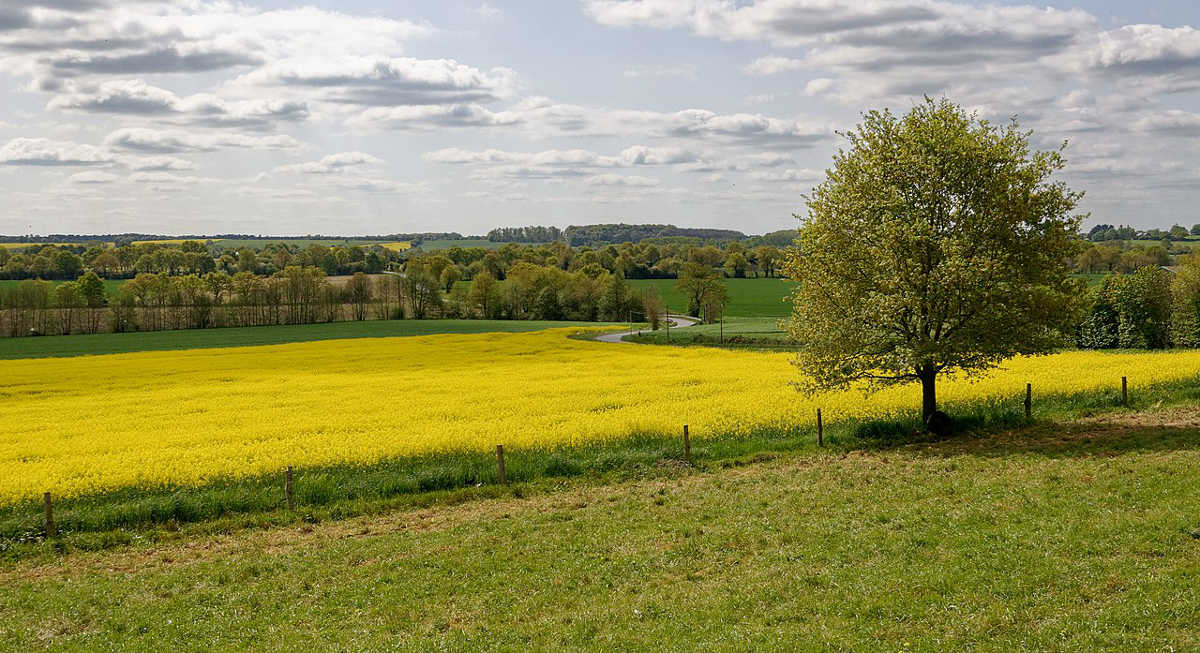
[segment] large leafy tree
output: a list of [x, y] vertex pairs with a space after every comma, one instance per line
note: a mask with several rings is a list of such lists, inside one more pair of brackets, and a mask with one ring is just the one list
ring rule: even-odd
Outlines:
[[947, 100], [927, 99], [902, 118], [887, 111], [872, 111], [845, 137], [849, 145], [838, 152], [825, 180], [807, 197], [809, 210], [784, 266], [788, 276], [797, 282], [789, 333], [802, 347], [795, 360], [803, 375], [802, 388], [811, 392], [862, 384], [868, 391], [892, 384], [920, 382], [923, 388], [922, 413], [927, 422], [937, 410], [936, 381], [941, 374], [978, 374], [1015, 355], [1048, 353], [1061, 344], [1072, 323], [1080, 290], [1071, 277], [1067, 261], [1078, 249], [1076, 234], [1083, 216], [1074, 214], [1081, 195], [1053, 177], [1066, 163], [1060, 151], [1031, 151], [1029, 136], [1015, 121], [1002, 127], [980, 119]]

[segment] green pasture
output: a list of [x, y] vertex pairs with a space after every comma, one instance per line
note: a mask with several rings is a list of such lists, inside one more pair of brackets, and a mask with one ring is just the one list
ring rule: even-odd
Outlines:
[[[790, 284], [778, 278], [749, 279], [745, 278], [730, 278], [725, 280], [729, 295], [729, 302], [726, 309], [726, 317], [785, 317], [791, 312], [785, 300], [790, 293]], [[677, 279], [633, 279], [628, 282], [634, 288], [639, 290], [650, 287], [655, 288], [667, 303], [671, 313], [684, 313], [687, 308], [687, 298], [676, 289]]]
[[427, 240], [420, 243], [419, 248], [421, 250], [427, 252], [449, 249], [453, 247], [497, 249], [507, 244], [504, 242], [495, 242], [484, 239], [456, 239], [454, 240]]

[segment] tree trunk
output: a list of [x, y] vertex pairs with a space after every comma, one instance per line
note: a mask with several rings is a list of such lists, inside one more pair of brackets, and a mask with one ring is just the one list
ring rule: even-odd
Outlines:
[[937, 409], [936, 394], [936, 383], [937, 369], [931, 366], [927, 366], [922, 368], [917, 372], [922, 384], [922, 418], [927, 423], [929, 419]]

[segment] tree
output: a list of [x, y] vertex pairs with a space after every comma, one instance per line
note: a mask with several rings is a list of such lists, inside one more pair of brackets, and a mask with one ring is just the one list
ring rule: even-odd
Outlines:
[[1195, 250], [1182, 258], [1176, 273], [1171, 282], [1172, 309], [1171, 314], [1171, 339], [1176, 346], [1192, 348], [1200, 347], [1200, 253]]
[[106, 304], [106, 295], [103, 281], [93, 272], [87, 272], [77, 280], [78, 289], [88, 309], [88, 319], [85, 325], [88, 333], [96, 333], [99, 329], [101, 315], [99, 310]]
[[117, 255], [110, 251], [104, 251], [95, 257], [91, 263], [91, 268], [96, 271], [102, 278], [111, 278], [112, 274], [121, 268], [121, 263]]
[[814, 190], [794, 250], [787, 252], [786, 275], [797, 282], [788, 334], [802, 347], [794, 361], [805, 377], [800, 388], [812, 392], [863, 383], [867, 391], [894, 384], [920, 382], [923, 388], [922, 415], [928, 424], [937, 411], [936, 382], [940, 373], [978, 375], [1011, 356], [1049, 353], [1059, 346], [1073, 323], [1080, 291], [1066, 262], [1077, 252], [1076, 234], [1082, 217], [1073, 213], [1081, 196], [1052, 177], [1066, 165], [1061, 150], [1030, 152], [1028, 136], [1015, 122], [1002, 128], [969, 114], [948, 100], [926, 100], [901, 119], [888, 111], [871, 111], [853, 131], [844, 134], [850, 148], [838, 151], [825, 181]]
[[723, 283], [717, 282], [707, 285], [701, 299], [701, 314], [705, 322], [714, 323], [720, 321], [723, 314], [729, 298], [727, 288]]
[[451, 264], [443, 268], [440, 275], [440, 283], [446, 293], [450, 293], [454, 286], [461, 278], [461, 273], [456, 265]]
[[732, 277], [741, 278], [745, 277], [749, 263], [744, 255], [738, 251], [729, 255], [726, 259], [724, 267], [727, 274]]
[[640, 299], [644, 315], [652, 330], [658, 331], [666, 314], [666, 308], [663, 300], [657, 289], [653, 286], [648, 286], [642, 291]]
[[617, 322], [625, 321], [629, 316], [632, 306], [631, 292], [627, 283], [620, 273], [609, 274], [604, 282], [603, 293], [600, 300], [599, 309], [602, 320]]
[[347, 283], [347, 290], [353, 313], [354, 320], [362, 321], [366, 319], [369, 305], [373, 297], [371, 279], [362, 272], [356, 272]]
[[501, 299], [499, 284], [493, 276], [485, 270], [474, 276], [469, 290], [468, 297], [472, 304], [479, 308], [481, 317], [486, 320], [492, 317]]
[[79, 256], [67, 250], [59, 250], [54, 256], [54, 265], [60, 278], [67, 279], [73, 279], [79, 276], [83, 269], [83, 261]]
[[688, 315], [698, 316], [702, 307], [704, 295], [712, 291], [711, 286], [723, 283], [717, 277], [717, 272], [709, 266], [694, 262], [690, 262], [685, 264], [678, 277], [676, 288], [682, 292], [688, 300]]
[[73, 282], [63, 282], [54, 289], [54, 297], [59, 313], [61, 334], [68, 335], [72, 333], [74, 326], [75, 315], [78, 309], [84, 305], [84, 300], [77, 283]]

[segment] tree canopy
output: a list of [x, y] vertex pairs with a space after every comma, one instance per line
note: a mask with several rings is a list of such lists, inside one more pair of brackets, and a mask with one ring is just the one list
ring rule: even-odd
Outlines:
[[1070, 277], [1069, 259], [1078, 249], [1076, 234], [1083, 216], [1074, 213], [1081, 195], [1053, 178], [1066, 164], [1061, 150], [1033, 151], [1015, 119], [1006, 126], [993, 125], [947, 100], [927, 99], [902, 118], [886, 110], [869, 112], [854, 130], [843, 134], [849, 145], [838, 152], [824, 182], [814, 189], [794, 249], [788, 253], [784, 272], [797, 282], [788, 332], [802, 346], [794, 361], [803, 373], [802, 389], [813, 391], [862, 383], [868, 391], [891, 384], [921, 382], [924, 390], [922, 413], [927, 420], [936, 412], [936, 378], [942, 373], [978, 374], [1017, 354], [1046, 354], [1061, 344], [1072, 324], [1080, 289]]

